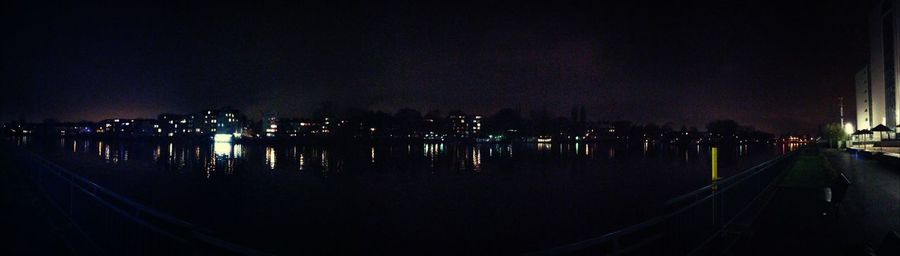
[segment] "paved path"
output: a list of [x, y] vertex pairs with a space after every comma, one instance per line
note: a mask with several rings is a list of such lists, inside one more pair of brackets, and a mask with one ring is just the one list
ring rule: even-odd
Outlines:
[[834, 168], [845, 174], [852, 183], [838, 211], [838, 217], [822, 215], [824, 209], [822, 188], [808, 188], [779, 186], [772, 199], [754, 222], [754, 229], [728, 251], [735, 255], [853, 255], [863, 251], [863, 245], [878, 246], [889, 231], [900, 231], [900, 168], [886, 165], [874, 160], [862, 158], [858, 155], [834, 150], [822, 150]]
[[887, 165], [871, 159], [867, 159], [856, 154], [847, 153], [838, 151], [828, 151], [827, 156], [833, 166], [844, 173], [852, 183], [840, 211], [846, 219], [843, 224], [848, 225], [847, 229], [855, 234], [854, 239], [859, 239], [871, 244], [878, 244], [886, 233], [891, 230], [900, 232], [900, 167]]

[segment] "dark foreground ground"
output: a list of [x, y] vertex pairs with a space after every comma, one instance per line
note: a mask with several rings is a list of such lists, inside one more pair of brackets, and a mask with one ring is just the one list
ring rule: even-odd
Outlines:
[[13, 165], [5, 154], [0, 154], [0, 238], [0, 255], [68, 255], [72, 253], [58, 234], [62, 232], [57, 224], [53, 224], [52, 212], [41, 199], [36, 189], [28, 179], [21, 173], [17, 166]]
[[[884, 238], [890, 232], [900, 232], [900, 168], [855, 154], [836, 150], [814, 149], [826, 162], [832, 168], [796, 168], [789, 171], [779, 182], [774, 195], [753, 223], [754, 227], [725, 254], [736, 255], [869, 255], [883, 246], [897, 246], [897, 244], [885, 245]], [[843, 173], [852, 183], [846, 191], [844, 198], [840, 199], [840, 206], [835, 210], [829, 210], [828, 205], [824, 203], [824, 187], [832, 183], [827, 177]]]

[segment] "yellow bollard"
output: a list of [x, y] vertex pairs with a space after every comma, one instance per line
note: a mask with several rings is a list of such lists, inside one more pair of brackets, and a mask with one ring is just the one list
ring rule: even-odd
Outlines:
[[718, 151], [717, 147], [713, 147], [711, 148], [712, 168], [712, 181], [716, 181], [718, 178], [718, 160], [717, 162], [718, 155]]
[[720, 214], [719, 203], [720, 198], [717, 195], [718, 186], [717, 188], [718, 172], [718, 151], [717, 147], [712, 147], [711, 150], [712, 174], [711, 172], [712, 179], [711, 184], [712, 182], [712, 194], [713, 192], [712, 208], [713, 212], [712, 217], [712, 224], [715, 225], [720, 221], [719, 214]]

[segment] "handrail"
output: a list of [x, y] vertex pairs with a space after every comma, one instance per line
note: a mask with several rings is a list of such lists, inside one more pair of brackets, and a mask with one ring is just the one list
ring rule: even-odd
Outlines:
[[[33, 153], [31, 153], [34, 158], [42, 162], [47, 166], [55, 169], [67, 175], [71, 178], [75, 179], [104, 194], [122, 202], [142, 212], [145, 212], [150, 214], [157, 218], [161, 219], [180, 227], [189, 228], [196, 228], [193, 224], [179, 219], [152, 208], [136, 202], [126, 197], [112, 191], [72, 172]], [[81, 188], [86, 192], [90, 192], [85, 189]]]
[[[788, 156], [792, 155], [795, 151], [791, 152], [766, 161], [755, 166], [749, 168], [733, 176], [722, 179], [716, 182], [716, 186], [721, 187], [724, 185], [729, 184], [735, 183], [756, 173], [761, 169], [764, 169]], [[666, 202], [663, 204], [667, 206], [691, 197], [703, 192], [708, 191], [712, 189], [714, 185], [710, 184], [690, 192], [684, 194], [666, 201]]]
[[[668, 213], [654, 217], [648, 220], [596, 237], [531, 253], [525, 255], [557, 255], [576, 252], [588, 248], [602, 244], [639, 231], [644, 230], [664, 222], [669, 219], [677, 215], [685, 212], [705, 202], [714, 198], [718, 195], [728, 191], [741, 182], [762, 172], [775, 164], [801, 151], [798, 149], [772, 159], [752, 167], [737, 175], [726, 178], [721, 180], [724, 184], [716, 182], [717, 190], [702, 198]], [[664, 205], [668, 206], [673, 203], [678, 202], [699, 194], [704, 191], [712, 190], [714, 185], [710, 184], [667, 201]]]
[[[35, 153], [19, 147], [20, 152], [24, 153], [39, 164], [54, 172], [54, 174], [68, 181], [71, 185], [106, 207], [129, 220], [160, 234], [180, 242], [200, 241], [206, 244], [225, 251], [246, 255], [268, 255], [270, 254], [229, 242], [204, 232], [198, 226], [170, 215], [151, 207], [144, 205], [117, 193], [43, 158]], [[185, 229], [181, 232], [173, 232], [148, 222], [148, 217], [160, 220], [176, 228]], [[116, 205], [107, 199], [111, 199], [135, 210], [129, 211]]]

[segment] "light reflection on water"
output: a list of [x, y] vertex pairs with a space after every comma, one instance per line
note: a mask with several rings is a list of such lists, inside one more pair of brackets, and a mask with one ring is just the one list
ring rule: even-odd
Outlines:
[[480, 145], [476, 145], [476, 146], [472, 151], [472, 166], [473, 171], [478, 172], [482, 171], [481, 170], [481, 154]]
[[538, 144], [537, 142], [537, 147], [538, 151], [547, 151], [551, 150], [552, 146], [552, 144], [551, 143], [547, 143], [539, 142]]
[[[215, 142], [214, 145], [214, 155], [218, 157], [231, 158], [232, 156], [232, 150], [233, 146], [232, 143], [228, 142]], [[198, 148], [198, 153], [199, 151], [199, 146]]]
[[[459, 144], [453, 143], [370, 144], [362, 146], [329, 147], [310, 145], [267, 145], [224, 142], [170, 142], [78, 139], [66, 138], [50, 144], [67, 154], [96, 154], [98, 160], [113, 165], [130, 162], [156, 163], [161, 168], [186, 172], [197, 171], [210, 178], [218, 174], [229, 174], [256, 169], [301, 171], [312, 170], [324, 174], [332, 173], [336, 174], [344, 171], [363, 172], [367, 170], [420, 169], [433, 173], [450, 170], [477, 172], [492, 171], [497, 168], [495, 162], [507, 159], [519, 159], [515, 162], [528, 162], [537, 160], [557, 162], [560, 156], [579, 161], [596, 162], [614, 162], [622, 160], [672, 162], [698, 165], [704, 169], [708, 163], [708, 147], [699, 145], [664, 145], [643, 141], [633, 146], [622, 144], [584, 143]], [[730, 158], [738, 159], [753, 155], [763, 146], [740, 145], [733, 148]], [[799, 144], [770, 145], [772, 153], [779, 154], [799, 148]], [[570, 165], [551, 165], [545, 168], [575, 168]], [[31, 142], [28, 138], [17, 138], [16, 143], [27, 144]], [[514, 155], [513, 150], [522, 150]]]
[[302, 171], [303, 170], [304, 170], [305, 161], [304, 160], [304, 156], [301, 152], [301, 154], [299, 154], [299, 165], [298, 170]]
[[276, 153], [274, 147], [268, 146], [270, 147], [266, 147], [266, 152], [265, 163], [271, 171], [275, 169], [276, 159]]
[[[240, 225], [231, 220], [251, 220], [256, 209], [280, 213], [248, 224], [241, 232], [267, 235], [262, 230], [301, 231], [305, 234], [359, 229], [359, 223], [400, 222], [418, 225], [437, 223], [433, 230], [449, 230], [429, 216], [446, 214], [454, 226], [465, 226], [475, 213], [500, 206], [499, 212], [482, 216], [491, 222], [507, 220], [526, 209], [537, 209], [547, 213], [508, 224], [535, 226], [527, 230], [538, 230], [545, 227], [586, 226], [582, 220], [572, 221], [571, 215], [559, 217], [557, 209], [595, 209], [599, 204], [605, 208], [592, 212], [598, 226], [608, 217], [618, 218], [636, 204], [653, 204], [658, 194], [664, 200], [676, 194], [708, 184], [709, 147], [691, 145], [677, 146], [638, 142], [634, 144], [573, 143], [461, 144], [452, 143], [396, 144], [384, 143], [332, 146], [245, 143], [171, 142], [128, 140], [67, 140], [63, 148], [55, 140], [34, 144], [32, 148], [52, 156], [61, 155], [62, 165], [68, 167], [91, 166], [77, 171], [89, 174], [100, 172], [98, 182], [161, 204], [164, 210], [182, 211], [190, 219], [207, 221], [213, 227]], [[764, 160], [783, 150], [793, 149], [798, 145], [756, 145], [723, 149], [722, 158]], [[472, 233], [500, 231], [496, 226], [473, 225]], [[371, 209], [372, 214], [358, 214], [360, 205]], [[329, 223], [321, 226], [309, 225], [306, 220]], [[363, 220], [359, 222], [346, 222], [347, 216]], [[213, 214], [220, 214], [225, 217], [202, 219]], [[336, 229], [331, 223], [349, 223]], [[634, 190], [641, 190], [642, 197], [634, 197]], [[532, 204], [536, 200], [542, 202], [537, 208]], [[159, 193], [156, 188], [164, 188], [167, 193]], [[85, 145], [85, 150], [71, 150]], [[289, 220], [305, 221], [285, 224]]]

